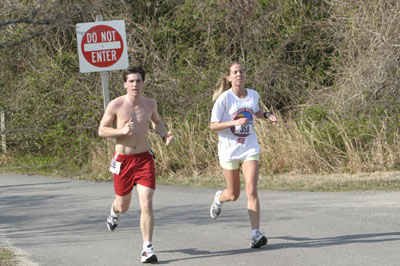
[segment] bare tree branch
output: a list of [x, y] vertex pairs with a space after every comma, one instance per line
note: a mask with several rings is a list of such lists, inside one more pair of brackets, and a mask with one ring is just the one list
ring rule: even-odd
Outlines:
[[[0, 49], [14, 47], [32, 40], [47, 33], [52, 30], [59, 27], [76, 27], [67, 22], [68, 18], [65, 20], [60, 22], [60, 21], [56, 19], [61, 14], [60, 12], [52, 13], [53, 17], [49, 16], [51, 10], [54, 8], [50, 6], [47, 11], [43, 10], [43, 0], [39, 0], [35, 7], [31, 8], [31, 9], [28, 15], [20, 17], [16, 19], [12, 19], [5, 21], [0, 21], [0, 29], [4, 30], [5, 34], [2, 34], [3, 39], [0, 39]], [[15, 12], [20, 14], [25, 12], [23, 8], [17, 9], [15, 10], [13, 7], [12, 12], [5, 10], [5, 17], [10, 16], [11, 18], [11, 13]], [[24, 34], [24, 36], [18, 36], [18, 30], [15, 29], [15, 27], [21, 27], [27, 30]], [[11, 27], [7, 30], [6, 27]]]
[[6, 44], [2, 43], [0, 43], [0, 49], [14, 47], [20, 45], [20, 44], [28, 42], [33, 39], [46, 34], [48, 32], [56, 28], [61, 27], [66, 27], [64, 26], [71, 27], [75, 27], [74, 25], [70, 25], [65, 23], [58, 23], [53, 25], [49, 24], [47, 25], [51, 25], [51, 26], [42, 31], [40, 31], [32, 33], [29, 37], [24, 38], [18, 41], [12, 42]]

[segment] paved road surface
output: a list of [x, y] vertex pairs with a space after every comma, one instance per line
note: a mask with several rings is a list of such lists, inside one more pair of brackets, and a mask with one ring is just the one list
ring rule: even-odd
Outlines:
[[[209, 207], [216, 190], [206, 189], [193, 189], [158, 185], [155, 197], [155, 211], [156, 225], [153, 239], [159, 259], [159, 264], [174, 265], [229, 266], [233, 265], [312, 266], [350, 266], [400, 266], [400, 192], [305, 193], [264, 191], [259, 192], [262, 210], [262, 230], [269, 236], [269, 245], [256, 251], [249, 248], [251, 232], [246, 207], [246, 197], [244, 192], [237, 202], [225, 204], [220, 217], [216, 220], [209, 219]], [[141, 239], [139, 227], [139, 212], [137, 197], [133, 197], [131, 209], [121, 218], [119, 226], [114, 233], [106, 230], [105, 219], [114, 196], [112, 182], [99, 183], [77, 180], [8, 174], [0, 174], [0, 246], [9, 246], [23, 254], [25, 265], [64, 266], [140, 265]]]

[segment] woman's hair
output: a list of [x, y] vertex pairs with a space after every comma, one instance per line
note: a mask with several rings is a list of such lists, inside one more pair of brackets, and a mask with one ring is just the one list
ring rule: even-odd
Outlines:
[[222, 93], [230, 88], [230, 83], [225, 76], [219, 79], [217, 83], [217, 89], [214, 91], [212, 99], [214, 101], [218, 100], [217, 99]]
[[[213, 99], [214, 103], [220, 95], [225, 91], [229, 89], [231, 86], [230, 82], [228, 81], [226, 77], [227, 75], [225, 75], [218, 80], [217, 85], [217, 89], [214, 91], [212, 99]], [[236, 64], [242, 64], [235, 62], [234, 62], [229, 66], [228, 73], [227, 73], [229, 76], [231, 67]]]

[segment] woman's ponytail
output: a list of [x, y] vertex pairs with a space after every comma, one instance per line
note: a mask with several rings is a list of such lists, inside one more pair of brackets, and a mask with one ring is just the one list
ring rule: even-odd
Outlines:
[[214, 102], [217, 100], [217, 99], [222, 93], [230, 88], [230, 84], [226, 77], [223, 77], [219, 79], [217, 83], [217, 89], [214, 91], [213, 96], [212, 98]]

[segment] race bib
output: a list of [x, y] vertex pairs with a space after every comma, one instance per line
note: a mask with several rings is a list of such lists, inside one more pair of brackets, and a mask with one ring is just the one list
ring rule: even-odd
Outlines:
[[118, 174], [120, 173], [121, 162], [116, 161], [117, 156], [118, 158], [118, 154], [117, 152], [111, 161], [110, 169], [109, 170], [111, 173]]
[[235, 134], [243, 134], [248, 135], [252, 133], [253, 131], [253, 125], [251, 124], [246, 124], [248, 125], [236, 126], [235, 127]]

